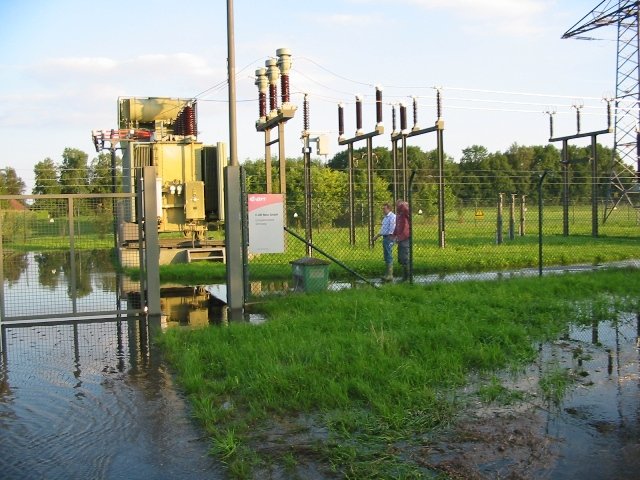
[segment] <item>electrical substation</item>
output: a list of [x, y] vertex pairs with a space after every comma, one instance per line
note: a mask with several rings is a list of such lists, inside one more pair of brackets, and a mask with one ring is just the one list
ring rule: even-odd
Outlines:
[[[222, 184], [223, 169], [227, 164], [226, 144], [205, 145], [197, 140], [197, 105], [193, 100], [161, 97], [137, 98], [122, 97], [118, 99], [118, 129], [109, 131], [93, 131], [93, 140], [97, 150], [106, 149], [108, 143], [115, 154], [116, 144], [122, 153], [122, 193], [134, 193], [138, 191], [144, 167], [154, 166], [156, 171], [157, 213], [157, 223], [158, 233], [175, 233], [179, 236], [161, 238], [160, 263], [190, 262], [196, 260], [214, 260], [225, 261], [224, 242], [207, 239], [209, 227], [219, 228], [224, 222], [224, 200]], [[137, 242], [139, 213], [135, 204], [118, 214], [118, 249], [126, 249]]]

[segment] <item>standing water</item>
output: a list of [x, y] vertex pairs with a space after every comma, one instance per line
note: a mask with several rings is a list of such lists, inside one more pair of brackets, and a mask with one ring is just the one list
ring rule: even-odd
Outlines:
[[0, 470], [4, 479], [58, 479], [81, 478], [110, 479], [221, 479], [220, 469], [207, 452], [208, 446], [203, 433], [194, 423], [185, 400], [178, 392], [166, 367], [148, 340], [146, 320], [131, 319], [96, 323], [75, 323], [4, 328], [5, 349], [0, 360]]
[[[136, 316], [108, 320], [5, 323], [2, 329], [0, 364], [0, 478], [13, 480], [30, 479], [213, 479], [222, 478], [222, 468], [208, 453], [210, 443], [191, 415], [186, 399], [181, 395], [151, 338], [155, 328], [151, 321]], [[82, 260], [73, 290], [68, 281], [68, 254], [22, 254], [23, 262], [5, 262], [5, 311], [7, 315], [32, 315], [65, 312], [74, 301], [80, 312], [85, 303], [95, 310], [113, 308], [118, 300], [117, 279], [109, 260], [96, 255]], [[125, 294], [125, 301], [135, 297]]]

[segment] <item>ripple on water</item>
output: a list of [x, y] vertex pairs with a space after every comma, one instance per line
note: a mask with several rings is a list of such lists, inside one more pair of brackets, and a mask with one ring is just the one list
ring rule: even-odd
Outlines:
[[6, 329], [6, 354], [0, 367], [4, 387], [0, 392], [0, 470], [3, 478], [19, 480], [36, 478], [59, 479], [77, 478], [126, 479], [220, 478], [220, 467], [207, 454], [208, 445], [200, 439], [202, 435], [191, 419], [185, 400], [174, 390], [170, 377], [141, 339], [138, 321], [111, 323], [85, 323]]

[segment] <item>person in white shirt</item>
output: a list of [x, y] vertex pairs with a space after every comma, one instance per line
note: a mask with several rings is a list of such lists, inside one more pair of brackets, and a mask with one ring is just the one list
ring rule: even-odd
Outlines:
[[383, 205], [383, 215], [381, 227], [379, 233], [374, 236], [373, 241], [377, 240], [378, 238], [382, 237], [383, 241], [383, 256], [386, 267], [386, 271], [383, 280], [388, 281], [393, 281], [393, 246], [395, 242], [393, 235], [395, 228], [396, 220], [396, 216], [388, 202]]

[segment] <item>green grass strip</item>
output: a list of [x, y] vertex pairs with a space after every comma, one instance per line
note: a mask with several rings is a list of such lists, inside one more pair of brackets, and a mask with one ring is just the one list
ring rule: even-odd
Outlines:
[[255, 438], [277, 419], [309, 416], [328, 436], [312, 448], [316, 461], [345, 478], [413, 478], [417, 467], [399, 455], [386, 452], [390, 443], [415, 437], [452, 420], [458, 407], [455, 392], [474, 374], [496, 372], [503, 368], [523, 366], [537, 357], [533, 342], [554, 339], [570, 321], [591, 321], [578, 312], [576, 304], [587, 301], [596, 303], [600, 312], [605, 304], [622, 311], [639, 311], [640, 272], [634, 268], [488, 282], [445, 283], [423, 286], [406, 284], [309, 295], [293, 295], [268, 301], [261, 306], [269, 321], [258, 326], [235, 322], [224, 328], [170, 329], [159, 340], [178, 374], [179, 381], [192, 400], [197, 414], [214, 440], [214, 450], [230, 467], [231, 476], [250, 479], [255, 469], [279, 461], [290, 464], [292, 451], [262, 453]]

